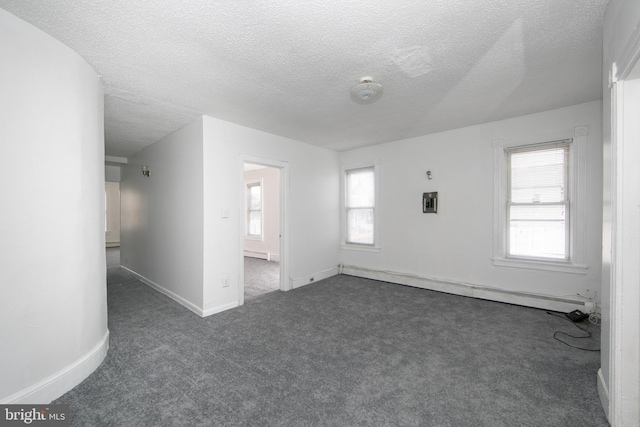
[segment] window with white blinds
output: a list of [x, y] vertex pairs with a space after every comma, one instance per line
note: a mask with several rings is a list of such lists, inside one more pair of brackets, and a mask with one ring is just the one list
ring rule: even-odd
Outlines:
[[251, 183], [247, 185], [247, 235], [253, 237], [262, 237], [262, 186], [258, 181], [256, 183]]
[[569, 152], [571, 145], [571, 139], [549, 143], [505, 149], [507, 178], [506, 217], [506, 257], [569, 261], [571, 252], [570, 221], [571, 200], [569, 198]]
[[345, 170], [346, 176], [346, 243], [349, 244], [368, 245], [373, 246], [375, 242], [375, 167], [366, 167], [364, 168]]

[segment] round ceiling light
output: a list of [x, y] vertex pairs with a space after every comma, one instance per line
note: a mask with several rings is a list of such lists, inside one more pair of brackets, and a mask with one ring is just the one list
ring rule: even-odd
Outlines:
[[374, 102], [382, 96], [383, 88], [381, 84], [373, 82], [371, 77], [362, 77], [361, 82], [350, 89], [351, 96], [354, 101], [361, 104], [369, 104]]

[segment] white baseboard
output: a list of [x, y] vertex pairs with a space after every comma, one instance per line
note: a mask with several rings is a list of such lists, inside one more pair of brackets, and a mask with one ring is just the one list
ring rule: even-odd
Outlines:
[[237, 301], [235, 302], [205, 309], [203, 313], [202, 317], [206, 317], [215, 314], [231, 309], [235, 308], [239, 306]]
[[73, 363], [56, 373], [23, 390], [20, 391], [0, 401], [1, 404], [47, 404], [65, 394], [79, 384], [98, 368], [106, 356], [109, 346], [109, 331], [107, 330], [101, 340], [87, 353]]
[[601, 367], [597, 374], [597, 388], [603, 409], [608, 420], [611, 422], [610, 416], [609, 411], [610, 413], [610, 403], [608, 389], [607, 384], [605, 383]]
[[585, 303], [581, 300], [568, 298], [506, 290], [484, 286], [441, 279], [430, 278], [397, 272], [381, 271], [354, 266], [342, 266], [340, 270], [342, 274], [366, 278], [437, 291], [488, 300], [556, 311], [563, 312], [569, 312], [577, 309], [585, 310]]
[[270, 261], [279, 262], [280, 255], [277, 253], [272, 253], [260, 252], [244, 250], [244, 256], [247, 257], [261, 259]]
[[140, 280], [155, 290], [167, 296], [201, 317], [205, 317], [204, 311], [202, 308], [182, 297], [167, 289], [142, 275], [124, 266], [120, 266], [125, 270], [133, 274]]
[[338, 268], [337, 267], [326, 270], [310, 275], [294, 279], [291, 279], [291, 288], [294, 289], [334, 276], [339, 274]]

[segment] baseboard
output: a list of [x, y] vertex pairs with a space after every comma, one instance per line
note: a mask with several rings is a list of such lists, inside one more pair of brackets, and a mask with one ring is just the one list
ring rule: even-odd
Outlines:
[[125, 270], [129, 272], [135, 276], [141, 281], [149, 286], [155, 290], [167, 296], [180, 304], [191, 311], [197, 314], [201, 317], [205, 317], [204, 311], [202, 308], [158, 284], [142, 275], [124, 266], [120, 266]]
[[109, 346], [109, 331], [107, 330], [105, 334], [98, 344], [82, 357], [63, 369], [31, 386], [12, 395], [0, 401], [1, 404], [47, 404], [65, 394], [79, 384], [98, 368], [106, 356]]
[[291, 279], [291, 288], [294, 289], [328, 278], [339, 274], [339, 271], [337, 267], [329, 269], [310, 275], [294, 279]]
[[597, 374], [597, 388], [603, 409], [608, 420], [611, 422], [610, 415], [609, 417], [610, 403], [608, 389], [606, 384], [602, 373], [602, 369], [600, 367]]
[[231, 303], [205, 309], [203, 313], [202, 317], [206, 317], [215, 314], [231, 309], [238, 307], [238, 301]]
[[340, 271], [343, 274], [366, 278], [448, 293], [488, 300], [562, 312], [568, 312], [578, 309], [585, 310], [584, 301], [576, 299], [506, 290], [479, 285], [418, 276], [410, 274], [376, 270], [354, 266], [341, 266]]
[[279, 262], [279, 257], [280, 257], [278, 253], [270, 253], [251, 251], [245, 250], [244, 252], [244, 256], [247, 257], [261, 259], [270, 261]]

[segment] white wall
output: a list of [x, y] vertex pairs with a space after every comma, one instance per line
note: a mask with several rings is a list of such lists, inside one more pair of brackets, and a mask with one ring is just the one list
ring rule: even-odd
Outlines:
[[[289, 248], [288, 283], [293, 284], [309, 276], [323, 272], [337, 273], [339, 237], [339, 177], [338, 154], [332, 151], [209, 117], [204, 115], [204, 195], [205, 199], [204, 284], [204, 312], [212, 313], [237, 305], [239, 296], [241, 222], [244, 217], [242, 197], [243, 179], [241, 156], [251, 156], [287, 163], [289, 171], [287, 194], [289, 203], [288, 212], [284, 212], [289, 225], [288, 234], [284, 234], [283, 241]], [[230, 287], [221, 287], [221, 276], [230, 277]], [[229, 218], [222, 218], [222, 209], [229, 209]]]
[[105, 181], [112, 182], [120, 182], [121, 178], [121, 166], [105, 165]]
[[[438, 281], [554, 296], [572, 296], [600, 290], [602, 157], [601, 102], [591, 102], [571, 107], [364, 148], [341, 153], [341, 164], [347, 165], [363, 161], [379, 161], [379, 207], [380, 253], [342, 249], [340, 257], [344, 264], [380, 271], [389, 271], [434, 279]], [[540, 143], [548, 135], [569, 130], [582, 125], [589, 126], [587, 145], [587, 206], [595, 207], [586, 212], [586, 245], [588, 269], [586, 275], [493, 266], [494, 207], [493, 198], [494, 188], [493, 141], [540, 137]], [[439, 213], [423, 214], [421, 208], [422, 192], [439, 191]], [[432, 170], [433, 180], [427, 180], [426, 170]]]
[[0, 50], [3, 56], [0, 71], [0, 179], [3, 183], [3, 205], [0, 224], [0, 335], [2, 341], [0, 355], [0, 403], [47, 403], [63, 394], [85, 378], [102, 362], [108, 347], [104, 221], [104, 178], [103, 91], [97, 75], [80, 56], [43, 32], [0, 9]]
[[[636, 0], [611, 0], [608, 5], [604, 23], [603, 84], [603, 155], [604, 159], [603, 210], [602, 293], [602, 306], [601, 367], [599, 374], [599, 389], [605, 411], [609, 411], [609, 395], [614, 392], [610, 388], [610, 370], [612, 366], [609, 350], [612, 342], [611, 329], [611, 321], [612, 315], [621, 315], [611, 311], [612, 246], [615, 244], [613, 218], [617, 210], [612, 204], [616, 190], [615, 185], [616, 177], [612, 175], [617, 172], [614, 160], [617, 154], [612, 148], [612, 132], [611, 107], [612, 96], [609, 87], [609, 74], [615, 61], [619, 66], [629, 61], [630, 48], [640, 42], [640, 3]], [[640, 309], [640, 302], [635, 301], [635, 313]], [[637, 340], [638, 325], [636, 323], [635, 330]], [[624, 370], [624, 365], [616, 368]], [[628, 236], [633, 239], [638, 236]], [[618, 420], [612, 420], [613, 424]], [[638, 407], [636, 402], [636, 413]]]
[[120, 186], [118, 182], [105, 181], [106, 209], [105, 208], [106, 221], [106, 227], [105, 238], [107, 247], [115, 247], [119, 246], [120, 240]]
[[[203, 196], [202, 123], [199, 119], [146, 148], [130, 158], [127, 164], [122, 166], [121, 189], [121, 264], [149, 281], [151, 285], [172, 296], [189, 308], [197, 312], [201, 311], [202, 300]], [[149, 167], [150, 177], [142, 176], [142, 165]]]
[[262, 238], [245, 237], [244, 242], [245, 255], [277, 261], [279, 261], [280, 245], [280, 169], [269, 167], [244, 172], [245, 183], [254, 182], [262, 182], [263, 205], [262, 209], [263, 223]]

